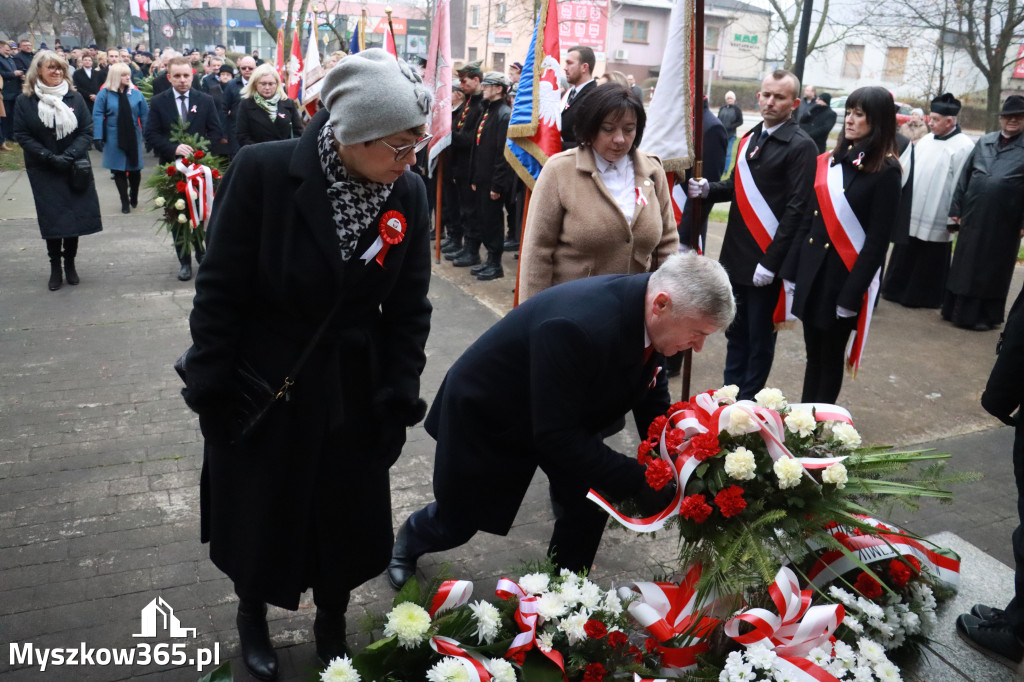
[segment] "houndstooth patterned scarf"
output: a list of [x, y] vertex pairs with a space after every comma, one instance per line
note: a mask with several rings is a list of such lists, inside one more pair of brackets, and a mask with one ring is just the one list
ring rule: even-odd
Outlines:
[[328, 186], [327, 191], [331, 206], [342, 258], [346, 263], [353, 256], [360, 236], [368, 229], [375, 227], [375, 221], [381, 209], [393, 190], [393, 184], [385, 184], [351, 178], [335, 148], [335, 138], [329, 121], [318, 133], [318, 148], [320, 161]]

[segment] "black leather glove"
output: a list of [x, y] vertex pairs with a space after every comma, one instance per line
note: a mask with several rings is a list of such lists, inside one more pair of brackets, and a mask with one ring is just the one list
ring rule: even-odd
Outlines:
[[671, 481], [663, 488], [659, 491], [652, 488], [645, 482], [634, 498], [637, 506], [643, 517], [650, 516], [662, 511], [670, 504], [677, 488], [675, 481]]
[[104, 148], [104, 142], [102, 139], [98, 139], [93, 141], [94, 148], [98, 151], [102, 152]]
[[400, 456], [406, 440], [407, 434], [406, 427], [398, 423], [390, 422], [381, 426], [376, 446], [376, 455], [384, 466], [389, 469], [396, 463]]
[[58, 155], [52, 154], [48, 159], [53, 169], [59, 172], [69, 172], [73, 162], [65, 155]]

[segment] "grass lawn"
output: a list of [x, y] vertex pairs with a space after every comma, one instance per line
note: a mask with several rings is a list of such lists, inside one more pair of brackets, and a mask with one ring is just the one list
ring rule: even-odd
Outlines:
[[13, 150], [8, 152], [0, 151], [0, 171], [4, 171], [25, 170], [23, 151], [20, 146], [11, 141], [7, 141], [8, 146]]

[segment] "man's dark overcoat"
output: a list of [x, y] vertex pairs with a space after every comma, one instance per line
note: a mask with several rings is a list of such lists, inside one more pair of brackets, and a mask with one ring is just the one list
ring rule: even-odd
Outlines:
[[89, 109], [81, 95], [70, 88], [63, 100], [74, 112], [79, 126], [71, 133], [58, 141], [53, 129], [45, 126], [38, 116], [39, 98], [22, 94], [17, 98], [14, 110], [7, 113], [14, 116], [14, 138], [24, 150], [25, 164], [37, 212], [37, 218], [42, 238], [49, 239], [71, 238], [96, 233], [103, 229], [94, 179], [90, 179], [88, 187], [82, 191], [72, 191], [70, 170], [53, 168], [46, 159], [48, 154], [67, 155], [73, 159], [86, 157], [92, 144], [93, 134], [93, 120]]
[[964, 166], [951, 203], [949, 215], [962, 218], [946, 288], [955, 295], [987, 299], [1005, 299], [1010, 286], [1024, 224], [1024, 135], [1020, 135], [1000, 150], [998, 144], [1001, 133], [997, 131], [984, 136], [979, 140]]
[[93, 107], [93, 101], [89, 95], [97, 96], [104, 84], [100, 70], [94, 67], [88, 74], [84, 68], [80, 68], [74, 71], [72, 75], [72, 80], [75, 87], [83, 97], [91, 111]]
[[[407, 236], [388, 251], [383, 267], [371, 259], [367, 265], [359, 258], [378, 236], [378, 218], [361, 236], [353, 258], [343, 262], [315, 140], [329, 113], [324, 109], [312, 121], [301, 138], [250, 146], [241, 150], [219, 189], [210, 226], [208, 251], [197, 276], [194, 306], [190, 321], [194, 346], [189, 357], [186, 402], [199, 413], [205, 441], [201, 488], [202, 540], [210, 542], [211, 560], [233, 580], [240, 594], [249, 594], [285, 608], [297, 609], [300, 594], [318, 576], [328, 575], [338, 588], [350, 589], [380, 573], [388, 563], [393, 539], [388, 470], [404, 444], [405, 427], [423, 417], [418, 398], [431, 310], [427, 296], [430, 274], [427, 201], [422, 180], [409, 171], [399, 178], [380, 212], [397, 211], [407, 221]], [[231, 375], [236, 363], [245, 361], [272, 386], [279, 386], [338, 299], [342, 308], [296, 378], [288, 401], [277, 403], [248, 439], [232, 446], [224, 434], [223, 406], [231, 402]]]
[[571, 103], [566, 103], [561, 114], [561, 134], [563, 150], [575, 148], [578, 144], [575, 127], [578, 116], [585, 107], [585, 99], [598, 88], [596, 79], [592, 79], [577, 90], [576, 94]]
[[[173, 162], [178, 144], [170, 139], [172, 125], [181, 119], [178, 107], [178, 92], [172, 88], [152, 97], [150, 101], [150, 110], [144, 133], [145, 140], [157, 155], [162, 164]], [[212, 97], [194, 88], [188, 92], [189, 111], [188, 118], [188, 132], [197, 134], [214, 143], [218, 142], [223, 136], [223, 130], [217, 108]]]
[[600, 432], [632, 409], [638, 429], [644, 435], [651, 420], [668, 409], [669, 397], [665, 381], [653, 386], [656, 369], [664, 360], [656, 351], [644, 364], [644, 304], [649, 273], [629, 276], [615, 275], [587, 278], [548, 288], [511, 312], [476, 341], [449, 370], [424, 425], [437, 442], [434, 472], [434, 499], [452, 515], [471, 520], [477, 529], [504, 536], [511, 526], [536, 469], [540, 467], [553, 480], [579, 486], [583, 497], [591, 486], [617, 499], [637, 493], [644, 484], [644, 470], [635, 459], [616, 452], [604, 444]]

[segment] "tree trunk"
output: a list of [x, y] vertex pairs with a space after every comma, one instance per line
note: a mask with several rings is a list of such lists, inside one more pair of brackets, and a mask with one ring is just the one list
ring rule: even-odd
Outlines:
[[111, 16], [111, 7], [108, 0], [81, 0], [86, 16], [92, 30], [96, 44], [103, 46], [111, 44], [110, 28], [109, 28]]
[[994, 69], [988, 75], [988, 84], [986, 108], [986, 132], [991, 132], [999, 129], [999, 112], [1001, 105], [1002, 79], [1002, 71]]

